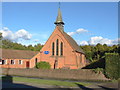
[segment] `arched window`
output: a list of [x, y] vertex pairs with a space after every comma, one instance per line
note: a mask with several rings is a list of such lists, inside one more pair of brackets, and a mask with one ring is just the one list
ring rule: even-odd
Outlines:
[[61, 42], [60, 51], [61, 53], [61, 57], [63, 54], [63, 42]]
[[52, 54], [54, 57], [54, 41], [52, 44]]
[[38, 60], [39, 59], [35, 58], [35, 66], [37, 64]]
[[59, 47], [59, 42], [57, 38], [56, 43], [56, 54], [58, 57]]

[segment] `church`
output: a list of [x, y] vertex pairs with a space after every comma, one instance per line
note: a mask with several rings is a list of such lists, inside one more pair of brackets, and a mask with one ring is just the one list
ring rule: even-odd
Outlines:
[[62, 15], [59, 7], [58, 10], [58, 15], [56, 20], [54, 24], [56, 25], [56, 26], [53, 32], [47, 41], [44, 46], [40, 51], [40, 61], [45, 61], [50, 63], [52, 68], [56, 69], [63, 68], [76, 69], [84, 67], [86, 65], [86, 61], [85, 54], [82, 49], [78, 46], [74, 39], [67, 34], [64, 30], [64, 23], [62, 19]]
[[53, 32], [49, 38], [44, 45], [42, 49], [38, 52], [22, 50], [10, 50], [2, 49], [0, 56], [1, 55], [2, 55], [0, 61], [0, 67], [3, 68], [34, 68], [36, 64], [37, 63], [41, 61], [45, 61], [50, 63], [52, 69], [61, 69], [59, 68], [68, 69], [78, 69], [84, 67], [86, 65], [86, 61], [85, 54], [82, 49], [78, 46], [74, 39], [67, 34], [64, 30], [64, 23], [62, 19], [62, 15], [59, 7], [58, 10], [58, 15], [56, 20], [54, 24], [56, 25], [56, 26]]

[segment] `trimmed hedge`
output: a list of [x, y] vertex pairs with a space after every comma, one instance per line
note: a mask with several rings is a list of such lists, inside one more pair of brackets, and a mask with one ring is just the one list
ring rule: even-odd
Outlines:
[[120, 64], [119, 66], [120, 61], [120, 57], [118, 53], [106, 53], [105, 56], [105, 63], [106, 61], [105, 69], [105, 73], [106, 77], [110, 78], [111, 79], [116, 79], [120, 78]]
[[51, 66], [48, 62], [42, 61], [40, 62], [38, 62], [35, 67], [38, 69], [50, 69], [51, 67]]

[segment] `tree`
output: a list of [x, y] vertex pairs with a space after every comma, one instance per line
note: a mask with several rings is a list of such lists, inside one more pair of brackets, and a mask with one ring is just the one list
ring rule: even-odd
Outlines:
[[38, 45], [34, 45], [34, 51], [40, 51], [40, 50], [43, 46], [40, 44], [36, 44]]
[[0, 33], [0, 40], [2, 40], [2, 33]]
[[118, 52], [120, 56], [120, 45], [118, 45]]
[[0, 48], [2, 48], [2, 33], [0, 33]]
[[28, 50], [30, 50], [34, 51], [34, 47], [31, 45], [29, 45], [28, 48]]
[[103, 44], [102, 46], [99, 42], [96, 46], [98, 51], [101, 52], [105, 51], [104, 50]]
[[26, 50], [39, 51], [43, 46], [44, 45], [38, 44], [37, 45], [33, 47], [32, 45], [26, 46], [16, 42], [13, 42], [9, 40], [5, 39], [4, 41], [3, 39], [1, 43], [0, 43], [2, 46], [2, 48], [9, 49], [13, 49], [22, 50]]
[[93, 62], [95, 60], [100, 60], [100, 59], [105, 57], [105, 53], [118, 53], [116, 52], [120, 53], [120, 49], [119, 45], [107, 46], [107, 44], [103, 44], [103, 45], [99, 43], [98, 44], [94, 46], [92, 45], [79, 46], [83, 49], [83, 50], [85, 53], [86, 57], [88, 60]]

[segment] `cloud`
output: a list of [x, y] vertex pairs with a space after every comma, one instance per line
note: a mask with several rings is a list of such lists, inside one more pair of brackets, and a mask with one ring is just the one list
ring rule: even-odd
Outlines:
[[75, 34], [75, 32], [68, 32], [67, 34], [71, 36]]
[[120, 44], [120, 38], [116, 39], [111, 42], [114, 44]]
[[36, 39], [35, 38], [34, 42], [38, 42], [40, 40]]
[[80, 45], [89, 45], [87, 41], [82, 41], [81, 40]]
[[40, 43], [42, 44], [40, 45], [44, 45], [46, 42], [46, 41], [44, 41]]
[[89, 31], [82, 28], [81, 29], [77, 29], [76, 32], [79, 33], [87, 32]]
[[86, 32], [87, 32], [89, 31], [82, 28], [81, 28], [79, 29], [78, 29], [74, 32], [68, 32], [67, 34], [71, 36], [76, 34], [80, 34]]
[[112, 40], [105, 38], [104, 38], [100, 36], [94, 36], [96, 37], [91, 37], [89, 41], [89, 44], [94, 45], [98, 44], [96, 43], [104, 44], [108, 44], [108, 45], [112, 44]]
[[12, 40], [16, 39], [12, 31], [11, 31], [6, 27], [5, 27], [1, 30], [0, 31], [2, 33], [3, 39], [7, 39]]
[[2, 31], [1, 29], [0, 32], [2, 33], [3, 39], [7, 39], [12, 41], [16, 41], [21, 38], [25, 40], [30, 40], [32, 36], [32, 34], [31, 34], [25, 30], [23, 29], [21, 29], [14, 33], [6, 27], [3, 27]]
[[30, 40], [32, 36], [30, 33], [23, 29], [19, 30], [15, 33], [15, 35], [17, 38], [21, 38], [26, 40]]
[[89, 45], [90, 44], [91, 45], [95, 45], [99, 43], [103, 45], [103, 44], [112, 45], [118, 44], [118, 41], [120, 41], [120, 39], [117, 39], [113, 40], [106, 38], [101, 37], [103, 36], [94, 36], [96, 37], [91, 37], [89, 41], [82, 41], [81, 40], [80, 45]]

